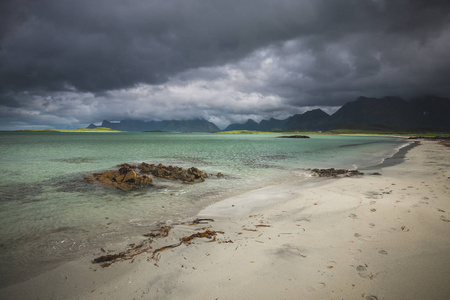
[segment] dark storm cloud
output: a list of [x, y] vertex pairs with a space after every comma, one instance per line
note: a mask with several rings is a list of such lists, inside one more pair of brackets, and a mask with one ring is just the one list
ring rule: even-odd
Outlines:
[[247, 52], [273, 40], [285, 37], [289, 28], [264, 30], [271, 18], [276, 18], [267, 9], [259, 11], [249, 2], [237, 5], [226, 1], [66, 1], [36, 1], [29, 5], [25, 20], [13, 25], [2, 40], [2, 69], [1, 78], [4, 83], [3, 87], [18, 90], [35, 87], [56, 90], [71, 86], [81, 90], [94, 91], [126, 87], [141, 82], [153, 84], [166, 81], [167, 77], [179, 71], [195, 67], [227, 62], [230, 59], [240, 58]]
[[[310, 107], [335, 107], [360, 95], [373, 96], [397, 95], [407, 97], [425, 93], [450, 97], [450, 88], [446, 81], [450, 76], [450, 59], [447, 53], [450, 46], [450, 1], [326, 0], [305, 1], [283, 0], [241, 0], [237, 1], [165, 0], [77, 0], [13, 0], [0, 3], [0, 105], [9, 109], [14, 108], [26, 118], [27, 114], [67, 118], [79, 109], [77, 120], [81, 122], [119, 116], [127, 113], [120, 105], [120, 99], [139, 104], [143, 113], [150, 117], [170, 118], [177, 115], [172, 111], [180, 107], [188, 107], [192, 116], [237, 120], [253, 114], [257, 117], [282, 116]], [[152, 114], [152, 108], [157, 106], [158, 116]], [[135, 88], [146, 83], [149, 88]]]

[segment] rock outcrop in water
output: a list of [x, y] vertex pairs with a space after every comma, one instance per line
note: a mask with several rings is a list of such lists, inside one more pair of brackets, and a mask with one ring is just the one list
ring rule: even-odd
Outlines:
[[[84, 176], [85, 181], [92, 183], [96, 183], [115, 187], [124, 191], [143, 188], [153, 186], [153, 179], [149, 176], [150, 174], [155, 177], [173, 180], [180, 180], [184, 183], [190, 183], [203, 182], [208, 176], [207, 174], [194, 167], [184, 170], [183, 168], [175, 166], [165, 166], [161, 164], [156, 165], [143, 162], [139, 165], [123, 164], [119, 165], [119, 170], [110, 170], [103, 172]], [[139, 172], [136, 171], [138, 168]]]
[[89, 182], [96, 183], [113, 186], [124, 191], [128, 191], [134, 189], [138, 189], [147, 187], [153, 185], [153, 179], [146, 175], [137, 174], [133, 169], [123, 166], [118, 170], [110, 170], [100, 173], [93, 173], [92, 176], [85, 176], [85, 180]]
[[165, 166], [161, 164], [156, 165], [152, 164], [148, 164], [143, 162], [136, 167], [141, 170], [141, 173], [147, 174], [151, 174], [156, 177], [160, 178], [164, 178], [172, 180], [181, 180], [185, 183], [194, 182], [203, 182], [208, 175], [205, 173], [194, 167], [192, 167], [184, 171], [183, 168], [175, 166]]
[[311, 172], [312, 170], [314, 176], [323, 177], [336, 177], [341, 176], [350, 177], [364, 175], [364, 173], [360, 172], [357, 170], [337, 169], [333, 168], [328, 168], [330, 169], [311, 169]]
[[284, 138], [299, 139], [307, 139], [311, 137], [304, 135], [289, 135], [287, 136], [280, 136], [277, 138]]

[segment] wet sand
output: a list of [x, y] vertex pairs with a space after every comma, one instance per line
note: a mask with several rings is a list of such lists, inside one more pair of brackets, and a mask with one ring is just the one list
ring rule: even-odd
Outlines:
[[[25, 282], [0, 290], [0, 299], [316, 299], [448, 299], [450, 294], [450, 163], [450, 149], [433, 141], [421, 141], [420, 145], [409, 150], [400, 164], [377, 167], [380, 175], [365, 175], [361, 177], [315, 180], [305, 184], [292, 183], [267, 187], [230, 198], [204, 209], [197, 217], [215, 220], [195, 225], [176, 225], [167, 237], [156, 240], [152, 245], [153, 249], [176, 243], [183, 237], [207, 230], [220, 231], [215, 240], [199, 239], [159, 253], [157, 261], [151, 258], [151, 253], [144, 253], [131, 260], [115, 263], [106, 268], [91, 264], [91, 260], [100, 253], [67, 264]], [[126, 248], [124, 244], [107, 248], [120, 251]]]

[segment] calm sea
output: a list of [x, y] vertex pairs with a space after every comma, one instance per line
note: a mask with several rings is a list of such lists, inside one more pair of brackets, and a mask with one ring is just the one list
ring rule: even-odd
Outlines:
[[[294, 180], [301, 181], [307, 178], [306, 168], [321, 167], [351, 168], [375, 165], [393, 154], [407, 142], [403, 139], [375, 137], [313, 136], [309, 139], [278, 139], [276, 134], [258, 135], [152, 133], [78, 133], [0, 132], [0, 285], [4, 286], [37, 274], [64, 262], [75, 259], [109, 244], [122, 241], [147, 232], [156, 224], [162, 222], [176, 222], [195, 215], [201, 209], [226, 197], [268, 185]], [[208, 178], [204, 183], [186, 184], [164, 180], [155, 180], [156, 187], [127, 193], [83, 182], [83, 174], [111, 169], [124, 162], [131, 163], [142, 162], [180, 166], [186, 168], [193, 166], [212, 174], [223, 173], [225, 178]]]

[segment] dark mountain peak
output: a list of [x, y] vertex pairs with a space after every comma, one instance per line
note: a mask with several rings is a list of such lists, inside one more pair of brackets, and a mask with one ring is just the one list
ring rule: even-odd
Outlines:
[[302, 116], [306, 116], [319, 117], [329, 117], [329, 115], [327, 113], [320, 109], [313, 109], [315, 110], [308, 111], [302, 114]]
[[374, 114], [378, 114], [391, 115], [391, 118], [395, 118], [394, 116], [401, 110], [408, 110], [408, 102], [398, 97], [390, 96], [386, 97], [380, 98], [375, 98], [359, 97], [355, 100], [347, 103], [342, 106], [338, 111], [334, 113], [332, 117], [336, 120], [341, 118], [360, 119], [356, 122], [364, 122], [364, 120], [371, 122], [375, 122]]
[[94, 129], [98, 127], [92, 123], [86, 128], [90, 129]]
[[381, 125], [386, 126], [402, 128], [417, 128], [421, 127], [438, 128], [450, 128], [450, 123], [447, 118], [450, 113], [450, 101], [445, 102], [444, 98], [434, 97], [434, 96], [407, 101], [401, 98], [393, 96], [388, 96], [380, 99], [360, 97], [356, 101], [345, 103], [336, 113], [332, 115], [332, 124], [334, 128], [358, 125], [359, 126]]
[[288, 119], [277, 119], [272, 117], [268, 120], [263, 120], [259, 123], [264, 122], [284, 122]]
[[[315, 109], [280, 120], [273, 118], [259, 122], [249, 119], [245, 123], [237, 124], [230, 124], [224, 131], [239, 130], [260, 131], [301, 130], [325, 130], [348, 127], [357, 128], [372, 126], [381, 126], [395, 128], [431, 128], [440, 129], [450, 128], [450, 99], [429, 95], [415, 98], [408, 101], [395, 96], [389, 96], [381, 98], [361, 97], [345, 104], [331, 116], [320, 109]], [[214, 132], [220, 130], [216, 125], [202, 118], [197, 118], [189, 120], [179, 120], [147, 121], [128, 119], [117, 122], [103, 121], [101, 127], [127, 131], [166, 131], [189, 132]], [[95, 124], [90, 124], [88, 128], [96, 128]]]
[[251, 119], [248, 119], [245, 123], [241, 124], [231, 124], [227, 127], [223, 130], [225, 131], [242, 130], [247, 130], [254, 131], [258, 130], [258, 123]]
[[284, 127], [288, 119], [280, 120], [272, 117], [268, 120], [263, 120], [259, 123], [258, 128], [259, 131], [281, 131]]
[[330, 122], [330, 116], [321, 109], [313, 109], [315, 110], [308, 111], [302, 114], [297, 114], [291, 117], [286, 123], [285, 130], [310, 130], [317, 131], [326, 130], [330, 129], [329, 120]]
[[[351, 102], [354, 102], [359, 101], [357, 102], [361, 101], [364, 101], [368, 99], [370, 99], [364, 96], [359, 96], [356, 100], [352, 101]], [[350, 103], [350, 102], [349, 102], [348, 102], [345, 104]]]

